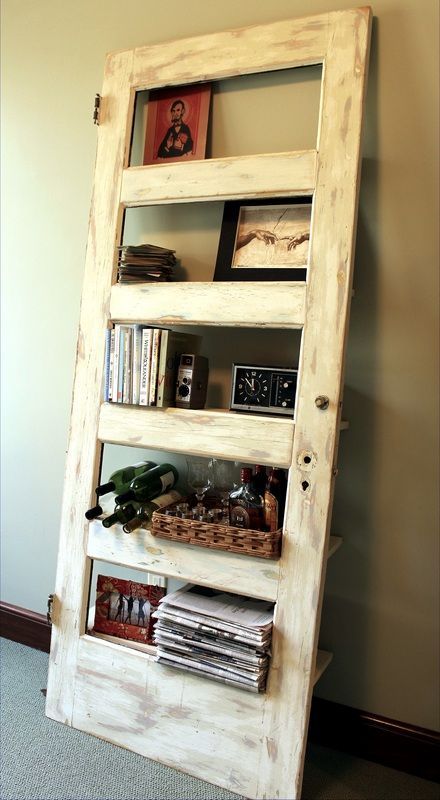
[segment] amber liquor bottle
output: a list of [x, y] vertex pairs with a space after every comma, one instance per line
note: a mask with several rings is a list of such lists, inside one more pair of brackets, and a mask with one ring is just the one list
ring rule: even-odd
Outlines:
[[287, 485], [286, 472], [282, 469], [272, 468], [269, 474], [266, 489], [264, 496], [264, 504], [265, 526], [268, 531], [275, 531], [282, 527], [283, 523], [286, 497]]
[[254, 473], [252, 477], [252, 485], [255, 490], [258, 494], [264, 498], [264, 494], [266, 489], [267, 481], [266, 466], [256, 464], [254, 469]]
[[234, 527], [247, 528], [258, 530], [263, 530], [265, 525], [264, 514], [264, 502], [262, 496], [256, 492], [252, 485], [252, 470], [249, 468], [241, 468], [241, 485], [230, 493], [229, 498], [229, 509], [230, 525]]

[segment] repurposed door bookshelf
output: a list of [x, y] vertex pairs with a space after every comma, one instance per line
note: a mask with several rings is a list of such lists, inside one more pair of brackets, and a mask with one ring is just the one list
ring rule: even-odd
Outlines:
[[[279, 22], [114, 53], [107, 58], [101, 103], [96, 166], [81, 311], [57, 573], [52, 616], [53, 625], [46, 713], [52, 718], [250, 798], [298, 798], [300, 794], [312, 688], [332, 656], [317, 649], [327, 557], [339, 542], [329, 535], [341, 416], [343, 369], [351, 295], [360, 167], [360, 148], [371, 18], [369, 7]], [[289, 474], [281, 557], [277, 562], [154, 539], [147, 530], [128, 537], [119, 530], [102, 536], [100, 525], [85, 522], [84, 511], [93, 504], [103, 442], [285, 467]], [[302, 332], [295, 419], [205, 409], [201, 411], [143, 408], [101, 402], [106, 328], [118, 321], [174, 326], [185, 325], [297, 329]], [[275, 610], [272, 655], [266, 693], [254, 694], [159, 665], [151, 655], [88, 635], [86, 621], [93, 559], [274, 601]], [[124, 285], [116, 283], [117, 247], [121, 241], [125, 208], [199, 201], [296, 196], [313, 197], [309, 268], [306, 282], [221, 282]], [[317, 149], [136, 167], [128, 167], [136, 91], [178, 85], [322, 63], [322, 82]]]

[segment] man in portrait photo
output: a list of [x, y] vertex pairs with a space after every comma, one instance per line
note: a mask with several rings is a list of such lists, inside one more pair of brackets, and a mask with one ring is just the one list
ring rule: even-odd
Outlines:
[[168, 129], [158, 149], [157, 158], [168, 158], [185, 155], [193, 150], [193, 141], [190, 129], [183, 119], [185, 112], [185, 104], [181, 99], [177, 99], [172, 103], [170, 111], [171, 119], [171, 125]]

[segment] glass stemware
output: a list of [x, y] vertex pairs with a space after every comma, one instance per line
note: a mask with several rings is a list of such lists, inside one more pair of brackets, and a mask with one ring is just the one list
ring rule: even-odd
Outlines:
[[213, 484], [215, 489], [221, 497], [222, 505], [222, 522], [229, 525], [229, 494], [234, 486], [236, 474], [236, 470], [234, 462], [214, 458], [211, 461], [211, 465], [213, 477]]
[[206, 459], [198, 458], [187, 459], [187, 480], [188, 484], [195, 494], [197, 501], [197, 509], [201, 514], [203, 510], [203, 499], [206, 492], [211, 485], [211, 478], [209, 464]]

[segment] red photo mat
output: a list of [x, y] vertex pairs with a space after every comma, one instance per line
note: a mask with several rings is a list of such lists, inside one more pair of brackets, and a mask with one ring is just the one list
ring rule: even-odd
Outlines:
[[193, 86], [173, 87], [161, 90], [152, 90], [149, 95], [143, 164], [148, 165], [160, 163], [181, 162], [205, 157], [211, 90], [211, 84], [198, 84]]
[[94, 631], [125, 639], [142, 642], [146, 644], [152, 644], [153, 622], [151, 615], [157, 608], [159, 601], [165, 594], [165, 588], [154, 585], [148, 585], [98, 574], [95, 612]]

